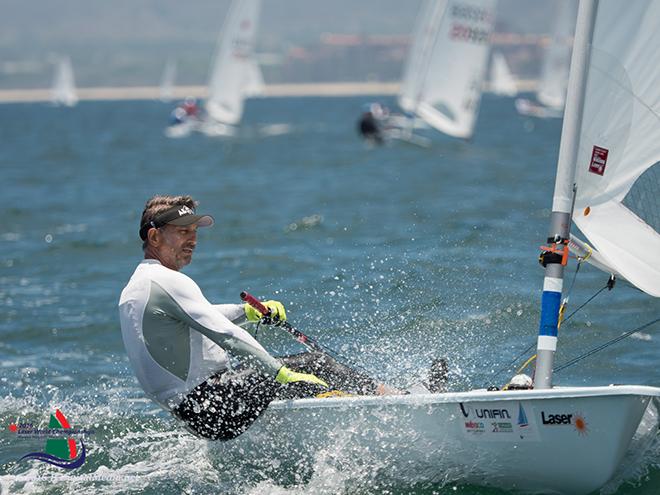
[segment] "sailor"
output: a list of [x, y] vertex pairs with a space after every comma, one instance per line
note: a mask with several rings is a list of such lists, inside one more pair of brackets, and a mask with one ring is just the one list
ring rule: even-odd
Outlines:
[[196, 99], [191, 96], [187, 96], [184, 101], [182, 107], [186, 113], [187, 116], [193, 118], [199, 118], [199, 108]]
[[[144, 256], [121, 294], [119, 308], [123, 340], [131, 364], [141, 386], [151, 399], [183, 421], [191, 431], [203, 437], [216, 440], [228, 440], [241, 434], [257, 419], [271, 401], [279, 397], [309, 397], [329, 390], [326, 380], [332, 379], [353, 393], [380, 393], [389, 392], [369, 378], [338, 363], [327, 356], [305, 353], [279, 360], [270, 355], [240, 324], [260, 321], [263, 315], [246, 304], [211, 304], [194, 281], [180, 270], [190, 263], [197, 244], [197, 228], [211, 226], [215, 222], [211, 216], [195, 213], [197, 203], [191, 196], [153, 196], [146, 204], [141, 217], [139, 230]], [[264, 303], [275, 317], [269, 321], [286, 321], [286, 310], [280, 302], [272, 300]], [[308, 372], [294, 371], [295, 366], [300, 370], [311, 369], [325, 373], [325, 380]]]
[[181, 106], [177, 106], [171, 113], [170, 118], [170, 125], [179, 125], [185, 122], [187, 115], [186, 111]]
[[366, 140], [379, 145], [384, 143], [380, 122], [378, 120], [371, 110], [368, 110], [363, 112], [358, 123], [358, 133]]

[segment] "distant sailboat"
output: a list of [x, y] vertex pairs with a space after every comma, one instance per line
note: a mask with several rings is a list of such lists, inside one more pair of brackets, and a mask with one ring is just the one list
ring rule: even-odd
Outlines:
[[264, 86], [263, 79], [259, 67], [254, 59], [254, 48], [259, 19], [261, 0], [233, 0], [220, 34], [212, 67], [208, 88], [208, 96], [205, 106], [207, 116], [201, 129], [206, 135], [233, 136], [236, 132], [236, 126], [240, 123], [243, 113], [245, 98], [262, 94]]
[[467, 138], [472, 136], [479, 108], [490, 47], [489, 39], [495, 22], [496, 0], [483, 0], [473, 1], [468, 5], [456, 0], [434, 0], [428, 2], [420, 11], [416, 25], [413, 44], [408, 58], [398, 99], [399, 106], [404, 110], [422, 119], [437, 130], [454, 137]]
[[174, 92], [174, 84], [176, 79], [176, 75], [177, 69], [175, 60], [171, 59], [168, 59], [165, 66], [161, 80], [160, 87], [160, 101], [164, 102], [168, 102], [172, 101]]
[[193, 131], [201, 132], [209, 136], [230, 137], [237, 133], [237, 126], [242, 118], [245, 98], [262, 95], [264, 87], [263, 77], [254, 56], [254, 47], [258, 25], [261, 0], [233, 0], [230, 7], [219, 36], [214, 57], [211, 64], [207, 99], [204, 106], [205, 115], [195, 118], [186, 118], [166, 129], [165, 134], [169, 137], [185, 137]]
[[57, 63], [51, 91], [51, 102], [55, 105], [59, 105], [71, 107], [76, 105], [78, 101], [72, 67], [69, 57], [61, 57]]
[[576, 9], [573, 0], [561, 0], [559, 12], [555, 22], [552, 39], [546, 48], [538, 87], [536, 93], [537, 102], [526, 99], [518, 99], [515, 103], [517, 111], [523, 115], [545, 118], [562, 117], [566, 97], [571, 51], [572, 35], [574, 30], [576, 18]]
[[518, 91], [516, 82], [509, 68], [505, 58], [501, 52], [494, 52], [492, 58], [490, 76], [490, 84], [489, 88], [492, 93], [501, 96], [507, 96], [512, 97], [516, 95]]

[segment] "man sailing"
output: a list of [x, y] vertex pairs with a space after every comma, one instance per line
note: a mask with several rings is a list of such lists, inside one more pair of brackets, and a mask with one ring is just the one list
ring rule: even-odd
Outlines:
[[[195, 214], [197, 203], [191, 196], [153, 196], [146, 204], [141, 217], [139, 234], [142, 241], [144, 256], [121, 294], [119, 307], [122, 335], [129, 359], [140, 384], [150, 398], [182, 420], [191, 431], [200, 436], [215, 440], [230, 440], [247, 430], [272, 400], [279, 398], [312, 397], [321, 392], [330, 390], [330, 385], [351, 393], [362, 394], [386, 393], [391, 391], [365, 375], [340, 364], [328, 356], [316, 353], [305, 353], [278, 359], [270, 355], [240, 324], [260, 321], [263, 315], [247, 304], [211, 304], [194, 281], [179, 270], [191, 262], [197, 243], [197, 228], [214, 225], [212, 216]], [[286, 321], [285, 307], [279, 301], [267, 301], [263, 304], [271, 311], [271, 321]]]

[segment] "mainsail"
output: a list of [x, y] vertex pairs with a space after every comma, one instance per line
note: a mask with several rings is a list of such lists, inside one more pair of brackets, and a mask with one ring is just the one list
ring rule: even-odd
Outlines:
[[165, 66], [161, 80], [160, 87], [160, 100], [164, 102], [168, 102], [172, 100], [174, 92], [174, 84], [176, 77], [176, 62], [172, 59], [168, 59]]
[[554, 255], [546, 257], [534, 387], [541, 389], [551, 388], [554, 356], [556, 349], [564, 266], [566, 262], [571, 218], [597, 250], [597, 264], [622, 276], [638, 288], [656, 297], [660, 296], [660, 270], [656, 259], [660, 249], [660, 235], [657, 230], [658, 205], [658, 162], [660, 158], [660, 89], [656, 83], [660, 78], [660, 62], [657, 49], [660, 39], [655, 22], [660, 14], [660, 0], [642, 0], [622, 6], [618, 0], [582, 1], [578, 16], [559, 154], [548, 242], [553, 244], [546, 253]]
[[254, 94], [255, 88], [255, 76], [255, 63], [253, 59], [254, 47], [260, 8], [260, 0], [234, 0], [231, 5], [225, 21], [219, 38], [209, 83], [209, 93], [206, 105], [206, 110], [210, 117], [216, 121], [226, 124], [234, 125], [240, 122], [243, 111], [244, 98], [249, 94]]
[[496, 0], [468, 0], [429, 1], [420, 11], [414, 34], [414, 39], [404, 76], [398, 100], [400, 106], [406, 111], [416, 114], [436, 129], [451, 136], [467, 138], [472, 135], [480, 103], [482, 86], [485, 75], [490, 46], [489, 40], [495, 20]]
[[657, 21], [660, 17], [660, 6], [657, 2], [638, 0], [621, 9], [618, 0], [601, 0], [598, 9], [597, 20], [591, 46], [586, 93], [576, 166], [577, 193], [573, 220], [611, 269], [645, 292], [660, 297], [660, 186], [660, 66], [657, 62], [657, 48], [660, 44], [660, 32], [657, 28]]

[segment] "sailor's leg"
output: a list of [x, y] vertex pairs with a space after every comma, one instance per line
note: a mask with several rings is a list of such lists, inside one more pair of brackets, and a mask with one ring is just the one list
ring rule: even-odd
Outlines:
[[295, 370], [313, 374], [327, 382], [332, 389], [352, 394], [361, 395], [374, 395], [379, 393], [379, 383], [363, 372], [355, 370], [347, 366], [340, 363], [331, 357], [325, 354], [314, 352], [307, 352], [281, 358], [285, 365]]
[[238, 372], [228, 371], [210, 378], [193, 389], [179, 405], [172, 411], [174, 415], [185, 422], [188, 429], [200, 436], [214, 440], [228, 440], [234, 438], [247, 430], [266, 408], [271, 401], [275, 399], [279, 386], [274, 380], [252, 370], [243, 370]]

